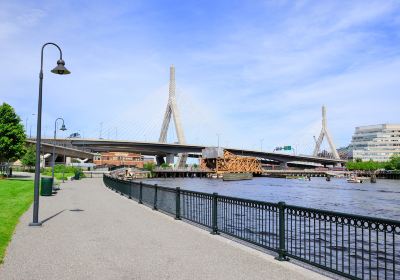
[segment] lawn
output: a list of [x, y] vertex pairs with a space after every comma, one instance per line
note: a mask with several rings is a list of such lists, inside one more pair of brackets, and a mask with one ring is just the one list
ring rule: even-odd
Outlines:
[[0, 263], [2, 263], [4, 258], [6, 248], [11, 239], [17, 224], [21, 215], [27, 211], [33, 200], [33, 181], [19, 180], [5, 180], [0, 179]]

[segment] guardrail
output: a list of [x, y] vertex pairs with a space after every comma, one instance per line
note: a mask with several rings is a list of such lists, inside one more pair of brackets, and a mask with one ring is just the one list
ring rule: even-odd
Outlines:
[[85, 178], [102, 178], [103, 176], [103, 175], [111, 173], [108, 171], [82, 171], [82, 172], [85, 176]]
[[154, 167], [154, 172], [211, 172], [211, 170], [209, 169], [203, 169], [199, 167], [189, 167], [181, 168], [163, 167], [156, 167], [155, 169]]
[[201, 225], [210, 229], [212, 234], [223, 233], [278, 253], [277, 259], [282, 261], [292, 258], [351, 279], [400, 279], [400, 222], [396, 221], [288, 205], [283, 202], [272, 203], [225, 196], [180, 189], [176, 189], [117, 179], [110, 176], [104, 175], [103, 180], [106, 186], [143, 204], [171, 215], [178, 219], [184, 219]]

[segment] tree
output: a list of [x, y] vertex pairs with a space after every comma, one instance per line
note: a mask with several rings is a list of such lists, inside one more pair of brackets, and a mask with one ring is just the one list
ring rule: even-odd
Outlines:
[[386, 170], [400, 170], [400, 155], [398, 154], [393, 154], [395, 155], [391, 156], [389, 163], [388, 161], [385, 167]]
[[12, 106], [4, 102], [0, 107], [0, 162], [9, 162], [21, 158], [25, 153], [25, 143], [26, 137], [23, 126], [20, 118], [15, 112]]
[[30, 145], [27, 149], [25, 154], [21, 159], [22, 164], [25, 166], [29, 167], [29, 169], [32, 169], [36, 162], [36, 155], [34, 146]]

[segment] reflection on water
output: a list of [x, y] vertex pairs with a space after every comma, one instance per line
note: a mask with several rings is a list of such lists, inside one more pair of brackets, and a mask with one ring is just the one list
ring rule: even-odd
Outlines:
[[277, 178], [257, 177], [252, 180], [240, 181], [223, 181], [219, 179], [180, 178], [152, 179], [147, 180], [148, 183], [157, 184], [167, 187], [179, 187], [183, 189], [193, 190], [210, 193], [215, 192], [224, 195], [273, 202], [285, 201], [288, 204], [355, 214], [400, 220], [400, 180], [388, 180], [380, 179], [375, 185], [368, 182], [360, 184], [353, 184], [349, 183], [344, 179], [337, 179], [333, 178], [329, 183], [323, 178], [312, 178], [311, 181], [305, 181], [294, 179], [285, 179]]

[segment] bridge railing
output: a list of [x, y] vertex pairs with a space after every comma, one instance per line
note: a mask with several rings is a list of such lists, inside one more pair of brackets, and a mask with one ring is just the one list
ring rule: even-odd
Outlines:
[[148, 206], [173, 216], [177, 219], [184, 219], [210, 229], [211, 233], [216, 234], [223, 233], [277, 253], [277, 259], [286, 261], [289, 257], [337, 274], [353, 279], [400, 279], [400, 222], [396, 221], [323, 210], [287, 205], [283, 202], [273, 203], [252, 200], [186, 190], [169, 188], [132, 181], [122, 180], [105, 175], [103, 181], [107, 187]]
[[212, 170], [207, 169], [203, 169], [199, 167], [188, 167], [182, 168], [164, 167], [157, 167], [153, 169], [155, 170], [153, 171], [158, 172], [163, 172], [167, 171], [174, 172], [209, 172]]

